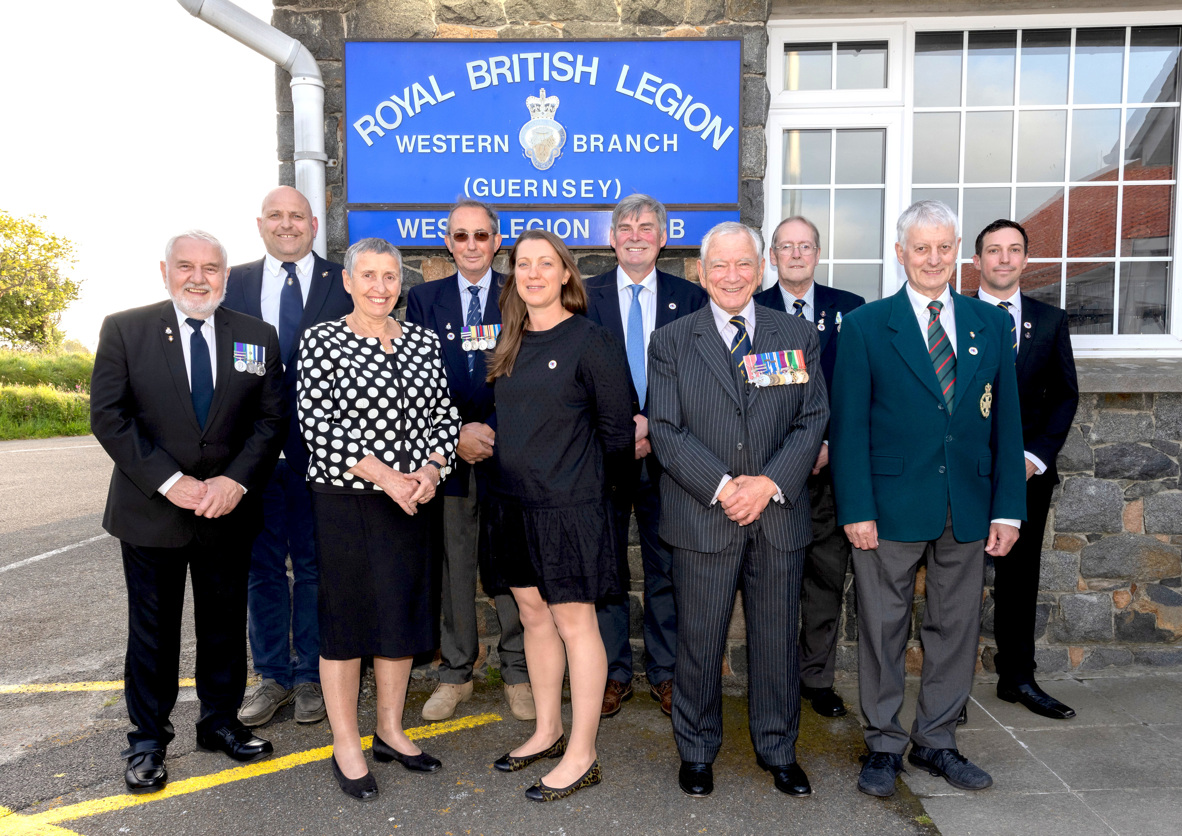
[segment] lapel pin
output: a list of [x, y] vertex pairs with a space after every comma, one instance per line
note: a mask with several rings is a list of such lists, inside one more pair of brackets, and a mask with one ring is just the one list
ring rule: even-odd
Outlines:
[[968, 333], [970, 334], [970, 338], [974, 338], [975, 340], [975, 332], [971, 331]]
[[973, 346], [972, 345], [969, 349], [969, 353], [972, 355], [977, 355], [978, 351], [977, 347]]
[[678, 305], [674, 302], [670, 302], [667, 307], [671, 310], [676, 310]]
[[835, 318], [835, 322], [838, 334], [840, 330], [842, 319], [842, 312], [838, 311]]
[[1024, 324], [1023, 325], [1024, 329], [1029, 330], [1033, 327], [1032, 326], [1031, 322], [1027, 321], [1022, 323]]
[[1031, 332], [1027, 331], [1025, 333], [1025, 337], [1026, 339], [1030, 339], [1033, 337], [1032, 336]]
[[452, 329], [452, 325], [450, 322], [445, 325], [445, 328], [450, 331]]
[[552, 360], [548, 362], [548, 367], [552, 370], [556, 368], [557, 364], [556, 360]]
[[456, 335], [452, 332], [448, 332], [447, 335], [447, 339], [450, 340], [454, 340]]
[[322, 278], [328, 277], [329, 275], [329, 271], [324, 271], [322, 274]]
[[172, 342], [174, 338], [173, 337], [170, 333], [167, 338], [169, 342]]
[[817, 324], [817, 331], [824, 331], [826, 327], [824, 320], [822, 318]]

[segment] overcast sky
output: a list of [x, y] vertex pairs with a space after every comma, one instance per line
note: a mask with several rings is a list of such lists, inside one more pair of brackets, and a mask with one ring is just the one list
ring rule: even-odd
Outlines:
[[[44, 227], [75, 242], [79, 258], [72, 275], [83, 281], [81, 296], [61, 318], [66, 335], [94, 347], [105, 314], [165, 298], [158, 266], [166, 239], [193, 226], [208, 230], [228, 247], [232, 264], [256, 258], [263, 252], [255, 222], [263, 194], [277, 183], [273, 63], [186, 12], [175, 0], [42, 0], [38, 2], [0, 2], [0, 29], [5, 35], [0, 61], [3, 118], [0, 133], [0, 208], [16, 216], [45, 215]], [[272, 0], [236, 0], [239, 6], [269, 22]]]

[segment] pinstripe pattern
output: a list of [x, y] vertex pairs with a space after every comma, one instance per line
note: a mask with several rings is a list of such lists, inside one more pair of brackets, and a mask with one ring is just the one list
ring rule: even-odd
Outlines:
[[931, 358], [939, 385], [950, 411], [953, 409], [955, 394], [956, 370], [956, 358], [947, 335], [942, 326], [939, 319], [943, 303], [934, 300], [927, 306], [930, 313], [927, 337], [928, 351]]

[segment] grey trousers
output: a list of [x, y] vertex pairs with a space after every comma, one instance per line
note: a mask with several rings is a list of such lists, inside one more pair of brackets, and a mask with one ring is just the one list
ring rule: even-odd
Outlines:
[[[479, 532], [482, 523], [474, 473], [469, 480], [468, 497], [444, 496], [444, 534], [443, 538], [441, 660], [438, 679], [443, 683], [462, 684], [471, 680], [473, 667], [479, 655], [479, 639], [475, 603], [478, 569]], [[501, 676], [506, 684], [515, 685], [529, 681], [525, 662], [523, 630], [516, 603], [510, 593], [494, 597], [500, 629], [499, 653], [501, 662]]]
[[838, 628], [842, 609], [845, 578], [850, 559], [851, 547], [842, 527], [837, 525], [833, 489], [830, 473], [827, 467], [819, 474], [808, 479], [813, 540], [806, 549], [801, 590], [800, 673], [802, 685], [811, 688], [826, 688], [833, 686]]
[[984, 540], [962, 543], [955, 541], [949, 520], [941, 537], [931, 542], [903, 542], [880, 539], [878, 550], [852, 550], [858, 605], [860, 703], [866, 726], [863, 736], [870, 751], [904, 754], [909, 737], [898, 720], [904, 696], [906, 644], [911, 620], [916, 568], [929, 546], [926, 581], [926, 599], [921, 630], [924, 657], [916, 717], [909, 738], [917, 745], [932, 748], [955, 748], [955, 724], [958, 713], [968, 698], [975, 666], [979, 635], [984, 566]]

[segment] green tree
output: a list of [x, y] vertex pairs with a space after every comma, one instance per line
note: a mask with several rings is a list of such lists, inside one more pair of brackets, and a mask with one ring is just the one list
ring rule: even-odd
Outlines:
[[19, 348], [49, 349], [58, 346], [64, 338], [59, 326], [61, 312], [78, 297], [80, 283], [63, 272], [75, 264], [74, 246], [68, 239], [46, 232], [36, 222], [44, 217], [18, 218], [0, 209], [0, 342]]

